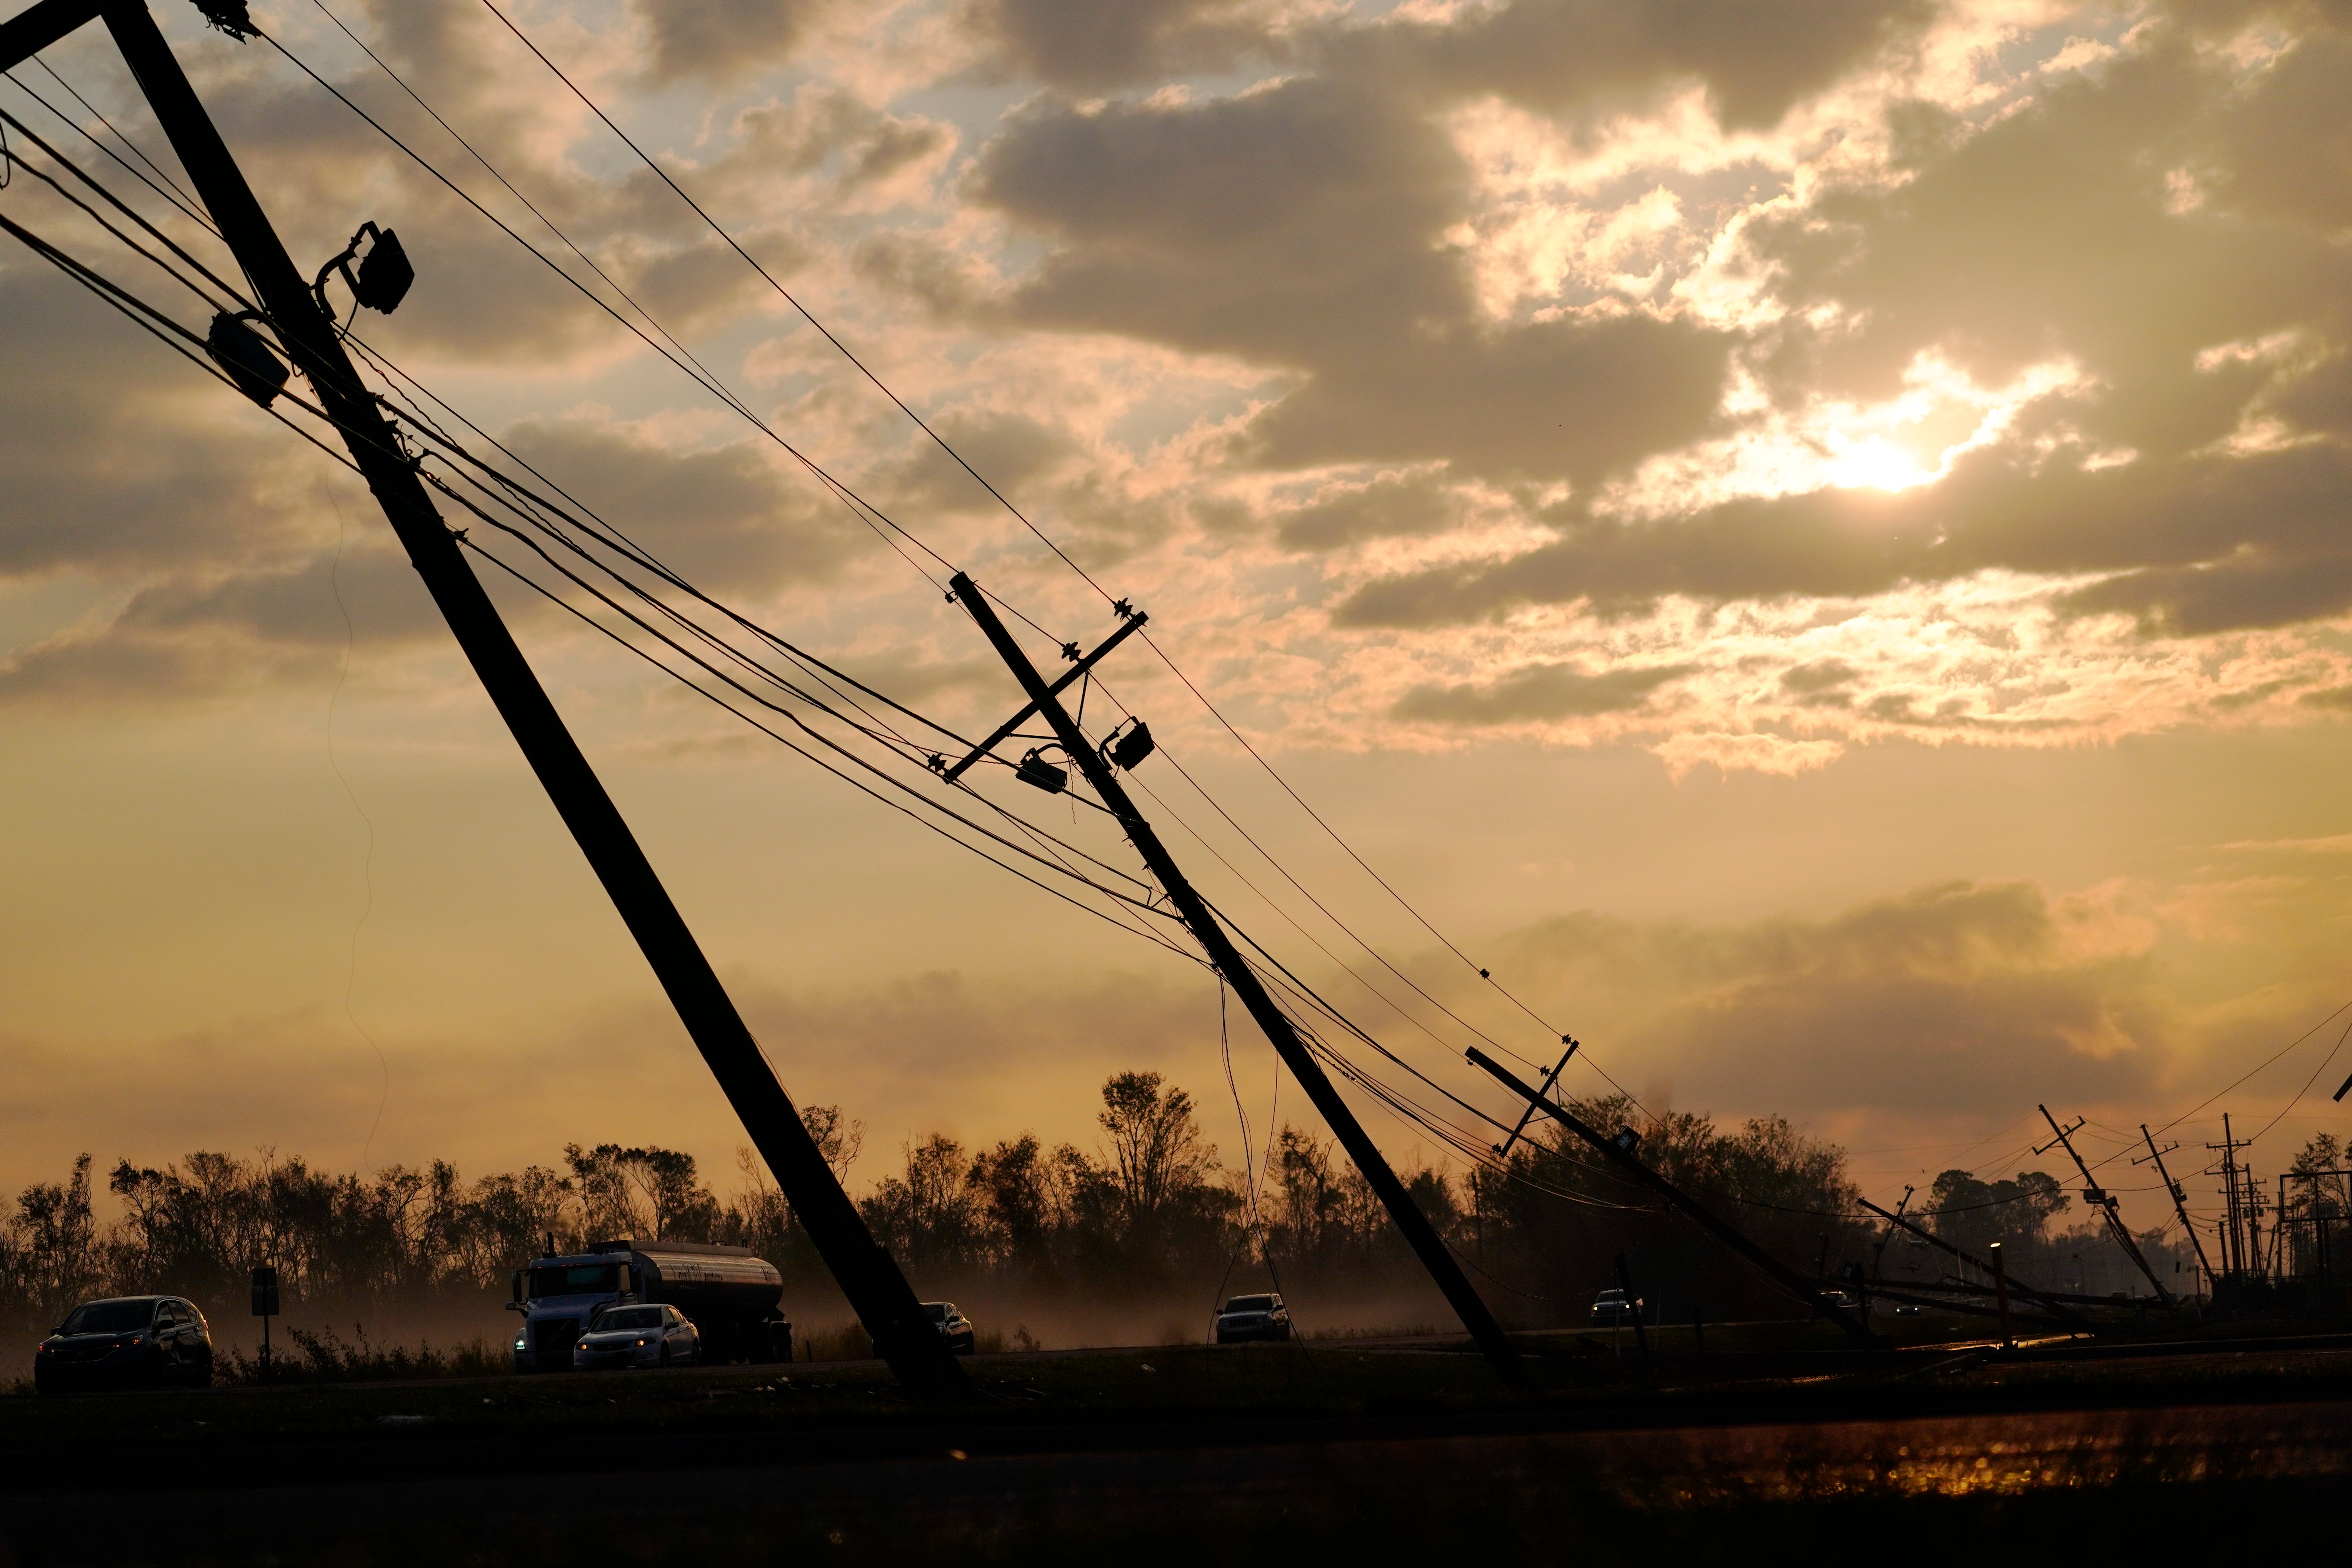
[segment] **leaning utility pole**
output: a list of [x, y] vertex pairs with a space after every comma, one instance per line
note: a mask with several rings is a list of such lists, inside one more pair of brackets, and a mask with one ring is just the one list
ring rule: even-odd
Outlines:
[[[142, 0], [43, 0], [0, 27], [0, 71], [10, 68], [97, 16], [103, 19], [215, 224], [257, 291], [264, 316], [311, 385], [484, 687], [637, 942], [710, 1069], [876, 1346], [910, 1392], [928, 1396], [962, 1396], [968, 1382], [893, 1260], [873, 1240], [638, 844], [558, 714], [426, 494], [415, 468], [347, 357], [334, 322], [299, 272]], [[241, 39], [253, 30], [243, 0], [199, 0], [212, 24]]]
[[[2143, 1122], [2141, 1130], [2149, 1151], [2148, 1160], [2153, 1162], [2176, 1207], [2176, 1214], [2190, 1240], [2200, 1268], [2204, 1274], [2209, 1297], [2214, 1292], [2214, 1273], [2203, 1249], [2201, 1240], [2185, 1207], [2185, 1189], [2181, 1184], [2170, 1178], [2162, 1158], [2164, 1152], [2179, 1147], [2177, 1143], [2168, 1146], [2168, 1150], [2158, 1149], [2147, 1126]], [[2134, 1164], [2145, 1163], [2135, 1159]]]
[[1658, 1194], [1801, 1300], [1807, 1302], [1866, 1347], [1875, 1348], [1879, 1342], [1866, 1325], [1834, 1302], [1834, 1292], [1809, 1283], [1737, 1229], [1712, 1213], [1635, 1156], [1640, 1136], [1628, 1127], [1609, 1138], [1522, 1080], [1481, 1050], [1472, 1047], [1465, 1058], [1612, 1161], [1642, 1185]]
[[[1901, 1229], [1938, 1248], [1962, 1263], [1975, 1268], [1990, 1278], [2005, 1271], [2005, 1264], [1998, 1265], [1990, 1258], [1971, 1256], [1957, 1245], [1906, 1218], [1898, 1211], [1890, 1212], [1864, 1198], [1859, 1198], [1861, 1205], [1890, 1222], [1890, 1237], [1894, 1227]], [[2080, 1317], [2067, 1310], [2054, 1293], [2043, 1291], [2012, 1278], [2007, 1281], [2007, 1287], [2039, 1302], [2068, 1326], [2084, 1330], [2088, 1327]]]
[[[1064, 750], [1118, 821], [1213, 965], [1253, 1016], [1380, 1199], [1472, 1337], [1503, 1377], [1516, 1385], [1528, 1382], [1523, 1363], [1459, 1266], [1282, 1010], [1121, 785], [1109, 758], [1090, 742], [971, 578], [960, 571], [950, 580], [951, 597], [962, 604], [1021, 685], [1033, 710], [1045, 718]], [[1074, 646], [1065, 650], [1075, 662], [1091, 666], [1094, 658], [1080, 660]], [[1126, 613], [1129, 626], [1141, 617]]]
[[2119, 1215], [2119, 1200], [2098, 1185], [2071, 1142], [2071, 1132], [2084, 1124], [2080, 1118], [2074, 1129], [2061, 1128], [2045, 1106], [2039, 1107], [2056, 1135], [2055, 1143], [2036, 1148], [2037, 1155], [2054, 1146], [2063, 1146], [2081, 1173], [2084, 1184], [2083, 1195], [2086, 1204], [2100, 1209], [2113, 1236], [2149, 1281], [2162, 1305], [2168, 1310], [2176, 1304], [2146, 1259]]

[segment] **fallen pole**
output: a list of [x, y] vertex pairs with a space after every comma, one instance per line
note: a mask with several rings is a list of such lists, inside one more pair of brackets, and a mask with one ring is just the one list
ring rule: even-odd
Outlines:
[[1465, 1058], [1591, 1146], [1644, 1186], [1659, 1195], [1799, 1299], [1816, 1308], [1865, 1347], [1879, 1348], [1879, 1340], [1864, 1324], [1832, 1300], [1835, 1293], [1809, 1283], [1632, 1154], [1630, 1130], [1619, 1139], [1608, 1138], [1541, 1094], [1475, 1047]]

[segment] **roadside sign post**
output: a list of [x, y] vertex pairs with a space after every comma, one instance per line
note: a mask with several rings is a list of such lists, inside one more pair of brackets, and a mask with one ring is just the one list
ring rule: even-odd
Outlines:
[[271, 1353], [269, 1331], [270, 1318], [280, 1311], [280, 1303], [277, 1272], [273, 1266], [254, 1267], [250, 1271], [251, 1313], [262, 1319], [262, 1342], [260, 1353], [260, 1377], [265, 1387], [270, 1383]]

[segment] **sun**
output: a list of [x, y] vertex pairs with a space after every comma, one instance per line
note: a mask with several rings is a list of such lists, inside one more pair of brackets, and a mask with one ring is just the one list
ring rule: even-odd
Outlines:
[[1829, 484], [1843, 489], [1872, 488], [1895, 493], [1927, 483], [1937, 478], [1937, 471], [1922, 468], [1913, 454], [1882, 436], [1874, 435], [1857, 440], [1832, 435], [1832, 456], [1825, 469]]

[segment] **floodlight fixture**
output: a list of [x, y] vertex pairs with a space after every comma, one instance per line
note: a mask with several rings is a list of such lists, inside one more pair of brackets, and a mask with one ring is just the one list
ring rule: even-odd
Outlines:
[[[336, 314], [327, 301], [325, 289], [328, 278], [340, 272], [357, 304], [387, 315], [396, 309], [415, 281], [415, 271], [395, 232], [370, 221], [362, 225], [343, 251], [320, 268], [312, 289], [320, 305], [331, 320]], [[364, 256], [359, 255], [362, 239], [371, 241]], [[357, 258], [357, 271], [352, 267]]]

